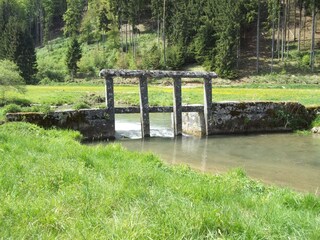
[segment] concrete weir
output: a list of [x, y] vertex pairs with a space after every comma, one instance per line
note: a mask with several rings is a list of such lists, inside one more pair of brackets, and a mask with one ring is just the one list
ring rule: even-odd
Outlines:
[[[296, 130], [301, 130], [309, 128], [314, 116], [313, 112], [310, 112], [301, 104], [293, 102], [221, 102], [219, 103], [213, 103], [211, 109], [211, 115], [208, 121], [209, 129], [209, 135], [224, 134], [266, 133], [281, 132], [290, 132]], [[185, 133], [199, 136], [206, 136], [205, 119], [203, 112], [190, 112], [188, 113], [183, 113], [183, 130]]]
[[[259, 132], [263, 133], [278, 132], [288, 132], [300, 129], [308, 129], [314, 116], [304, 106], [298, 103], [286, 102], [224, 102], [222, 103], [213, 103], [209, 110], [211, 114], [208, 119], [208, 135], [223, 134], [233, 134], [254, 133]], [[50, 128], [55, 127], [59, 128], [76, 130], [82, 133], [85, 140], [111, 140], [115, 139], [114, 122], [105, 109], [83, 109], [85, 110], [65, 111], [59, 111], [45, 114], [37, 113], [11, 113], [6, 115], [7, 121], [11, 122], [16, 121], [23, 121], [33, 123], [45, 128]], [[203, 136], [207, 135], [205, 116], [203, 106], [186, 106], [182, 108], [182, 128], [181, 132], [192, 135], [199, 136]], [[126, 108], [115, 108], [115, 113], [119, 114], [136, 113], [140, 113], [141, 109], [138, 107], [130, 107]], [[149, 109], [149, 113], [158, 112], [163, 112], [174, 113], [173, 107], [153, 107]]]

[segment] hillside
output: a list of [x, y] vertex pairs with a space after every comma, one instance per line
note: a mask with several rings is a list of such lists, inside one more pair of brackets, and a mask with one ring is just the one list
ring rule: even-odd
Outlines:
[[[187, 69], [191, 66], [200, 67], [205, 70], [216, 71], [223, 79], [238, 79], [247, 78], [253, 75], [265, 75], [271, 73], [312, 75], [320, 72], [319, 49], [320, 45], [319, 2], [313, 1], [240, 0], [236, 2], [220, 0], [211, 1], [207, 0], [170, 1], [150, 0], [106, 0], [102, 1], [62, 0], [49, 1], [39, 0], [36, 5], [26, 0], [14, 0], [10, 1], [0, 1], [0, 27], [2, 34], [0, 38], [0, 60], [6, 59], [14, 62], [19, 68], [21, 75], [27, 84], [68, 81], [77, 78], [95, 78], [100, 68], [163, 69], [177, 70]], [[35, 45], [38, 49], [35, 57]], [[313, 35], [312, 27], [315, 27]]]

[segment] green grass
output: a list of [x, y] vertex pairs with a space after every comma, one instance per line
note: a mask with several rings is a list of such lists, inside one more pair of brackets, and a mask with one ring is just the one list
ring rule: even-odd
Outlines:
[[224, 175], [203, 175], [183, 166], [179, 167], [167, 166], [154, 155], [129, 152], [116, 143], [106, 146], [85, 146], [76, 141], [81, 136], [76, 132], [52, 130], [46, 131], [36, 126], [24, 123], [11, 123], [0, 126], [0, 238], [7, 239], [219, 239], [320, 239], [320, 199], [313, 195], [304, 195], [295, 193], [289, 190], [275, 187], [267, 187], [246, 177], [242, 171], [236, 170]]
[[[309, 88], [255, 88], [251, 86], [243, 87], [229, 87], [223, 86], [225, 87], [213, 87], [213, 100], [216, 101], [297, 101], [307, 106], [314, 105], [320, 105], [320, 88]], [[78, 102], [89, 94], [95, 94], [104, 96], [104, 86], [85, 85], [77, 86], [73, 85], [69, 86], [67, 85], [63, 86], [28, 86], [26, 95], [22, 95], [14, 93], [10, 93], [8, 96], [12, 98], [18, 97], [25, 98], [33, 103], [56, 105], [67, 104], [73, 104]], [[158, 106], [161, 105], [172, 105], [172, 87], [157, 86], [149, 86], [149, 97], [150, 105]], [[138, 86], [127, 86], [115, 85], [115, 98], [118, 103], [130, 104], [135, 105], [139, 104], [139, 94]], [[199, 86], [194, 87], [183, 87], [183, 103], [190, 104], [203, 103], [203, 88]]]
[[320, 115], [318, 115], [316, 119], [313, 121], [312, 126], [315, 127], [320, 127]]

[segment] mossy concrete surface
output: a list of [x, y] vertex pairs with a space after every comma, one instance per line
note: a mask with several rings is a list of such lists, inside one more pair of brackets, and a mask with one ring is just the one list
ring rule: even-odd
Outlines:
[[10, 122], [23, 121], [35, 124], [42, 127], [46, 128], [59, 127], [57, 128], [77, 130], [83, 134], [84, 140], [100, 140], [113, 139], [115, 134], [113, 129], [114, 129], [113, 123], [109, 119], [106, 110], [100, 109], [84, 109], [82, 110], [78, 110], [58, 111], [46, 114], [40, 113], [10, 113], [6, 115], [6, 119]]
[[[209, 134], [236, 134], [262, 132], [288, 132], [296, 130], [302, 130], [310, 128], [311, 123], [315, 116], [314, 112], [307, 109], [301, 104], [293, 102], [221, 102], [212, 104], [212, 115], [209, 120]], [[197, 135], [204, 135], [204, 117], [203, 113], [191, 113], [183, 113], [183, 129], [185, 133]]]

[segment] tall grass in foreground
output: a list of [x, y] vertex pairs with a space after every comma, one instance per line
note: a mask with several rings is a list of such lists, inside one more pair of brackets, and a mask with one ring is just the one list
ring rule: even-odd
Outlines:
[[81, 136], [76, 132], [52, 130], [46, 131], [36, 126], [24, 123], [11, 123], [0, 126], [0, 238], [27, 239], [164, 239], [320, 239], [320, 199], [312, 195], [300, 195], [289, 190], [272, 187], [267, 187], [246, 177], [244, 173], [236, 170], [224, 175], [213, 176], [200, 174], [185, 167], [175, 167], [167, 166], [154, 155], [129, 152], [116, 143], [108, 146], [83, 146], [77, 140]]

